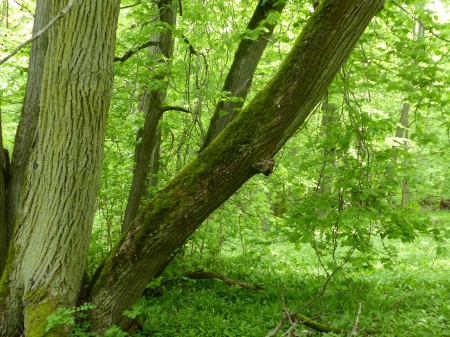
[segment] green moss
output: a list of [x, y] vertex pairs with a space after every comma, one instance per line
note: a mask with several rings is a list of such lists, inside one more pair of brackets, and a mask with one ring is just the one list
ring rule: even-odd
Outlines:
[[62, 298], [52, 297], [48, 299], [48, 291], [44, 288], [39, 288], [29, 291], [24, 297], [25, 311], [24, 316], [24, 320], [27, 337], [43, 337], [62, 336], [66, 335], [66, 328], [62, 326], [56, 328], [52, 328], [49, 332], [46, 332], [46, 328], [48, 324], [47, 317], [55, 313], [62, 302]]
[[55, 304], [49, 301], [46, 301], [41, 303], [33, 305], [27, 305], [25, 312], [25, 319], [24, 317], [26, 333], [27, 337], [53, 337], [64, 336], [66, 333], [66, 329], [62, 326], [56, 328], [52, 328], [49, 332], [46, 332], [46, 328], [48, 323], [47, 317], [54, 313], [56, 311]]
[[13, 264], [18, 248], [12, 243], [9, 248], [8, 255], [8, 257], [5, 268], [0, 281], [0, 303], [4, 303], [6, 299], [10, 292], [10, 286], [9, 284], [10, 276]]

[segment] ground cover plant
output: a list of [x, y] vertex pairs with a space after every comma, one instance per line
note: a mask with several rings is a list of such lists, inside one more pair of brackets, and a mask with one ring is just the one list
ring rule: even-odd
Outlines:
[[[179, 280], [161, 285], [158, 292], [140, 301], [144, 331], [151, 336], [265, 336], [276, 326], [282, 313], [281, 297], [283, 288], [287, 286], [286, 305], [293, 311], [307, 303], [321, 291], [325, 278], [312, 247], [304, 247], [299, 251], [290, 243], [269, 246], [270, 252], [259, 257], [221, 256], [215, 263], [214, 268], [231, 277], [264, 286], [264, 291], [252, 291], [235, 286], [229, 286], [219, 280]], [[391, 336], [445, 336], [450, 334], [450, 309], [448, 298], [450, 288], [448, 255], [436, 255], [437, 246], [431, 238], [421, 237], [413, 243], [402, 243], [399, 239], [389, 243], [397, 248], [399, 253], [392, 266], [386, 268], [380, 263], [364, 270], [347, 266], [342, 274], [332, 279], [323, 298], [304, 310], [303, 314], [325, 323], [352, 330], [360, 302], [362, 307], [358, 325], [358, 335]], [[338, 334], [313, 331], [315, 335], [339, 336]], [[297, 330], [311, 330], [306, 326]], [[291, 325], [286, 322], [285, 330]]]

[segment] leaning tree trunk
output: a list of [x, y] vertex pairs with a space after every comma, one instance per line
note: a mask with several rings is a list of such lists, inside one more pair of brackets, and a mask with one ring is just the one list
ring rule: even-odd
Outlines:
[[[7, 266], [0, 285], [0, 336], [13, 336], [24, 326], [26, 336], [64, 336], [65, 331], [56, 331], [46, 334], [47, 317], [59, 307], [70, 307], [76, 304], [85, 267], [100, 177], [106, 121], [113, 80], [113, 63], [115, 39], [119, 9], [119, 1], [76, 0], [71, 10], [50, 30], [41, 88], [39, 119], [37, 127], [38, 136], [32, 149], [17, 217], [17, 227], [11, 246]], [[63, 1], [49, 1], [49, 7], [54, 16], [64, 7]]]
[[[5, 238], [8, 246], [13, 234], [16, 216], [21, 192], [25, 176], [25, 172], [37, 126], [39, 110], [39, 101], [44, 63], [48, 40], [45, 32], [41, 37], [32, 43], [30, 53], [30, 60], [28, 70], [28, 76], [27, 87], [19, 125], [16, 133], [9, 177], [6, 187], [8, 191], [6, 205], [7, 236]], [[37, 1], [33, 32], [34, 35], [45, 26], [49, 20], [49, 1], [39, 0]], [[3, 268], [0, 264], [0, 275]]]
[[203, 220], [231, 196], [240, 186], [257, 173], [270, 174], [274, 163], [272, 157], [304, 121], [323, 96], [338, 70], [347, 59], [359, 38], [372, 18], [383, 6], [385, 0], [325, 0], [317, 9], [308, 21], [300, 37], [274, 77], [268, 84], [220, 135], [147, 204], [98, 270], [91, 283], [88, 300], [96, 306], [90, 316], [94, 329], [101, 332], [114, 323], [124, 327], [130, 319], [122, 315], [124, 310], [129, 309], [140, 297], [148, 282], [154, 277], [160, 274], [173, 257], [174, 253], [201, 224]]
[[242, 39], [234, 56], [233, 62], [231, 66], [222, 89], [223, 92], [229, 92], [229, 98], [240, 98], [240, 100], [232, 99], [220, 101], [216, 107], [203, 144], [200, 151], [207, 147], [218, 135], [237, 115], [241, 109], [250, 90], [255, 71], [272, 34], [275, 26], [275, 24], [265, 22], [269, 14], [274, 11], [281, 12], [285, 6], [286, 1], [272, 0], [259, 0], [256, 8], [247, 26], [248, 31], [263, 27], [265, 31], [254, 40], [250, 39]]

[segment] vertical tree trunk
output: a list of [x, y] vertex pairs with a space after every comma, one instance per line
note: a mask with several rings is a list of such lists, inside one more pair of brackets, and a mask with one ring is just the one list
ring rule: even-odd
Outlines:
[[[19, 209], [17, 215], [17, 227], [8, 259], [8, 264], [0, 285], [0, 336], [14, 336], [23, 322], [26, 336], [63, 336], [64, 331], [45, 333], [47, 317], [59, 307], [75, 306], [85, 267], [100, 177], [106, 121], [113, 81], [113, 65], [115, 38], [120, 1], [77, 0], [68, 14], [49, 31], [47, 52], [42, 79], [37, 130], [38, 135], [31, 153]], [[62, 2], [54, 0], [40, 2], [41, 6], [47, 2], [53, 16], [65, 6]]]
[[[409, 138], [409, 120], [410, 104], [405, 103], [403, 104], [401, 121], [403, 132], [402, 138], [405, 138], [404, 145], [403, 143], [405, 154], [406, 154], [408, 150], [408, 145], [407, 141]], [[401, 206], [405, 206], [409, 203], [410, 193], [410, 181], [408, 178], [404, 178], [402, 184], [402, 193]], [[408, 165], [408, 160], [405, 156], [403, 164], [406, 168]]]
[[295, 132], [322, 98], [340, 67], [346, 61], [359, 38], [372, 18], [383, 6], [385, 0], [328, 0], [321, 3], [308, 22], [275, 76], [240, 113], [217, 138], [188, 165], [143, 208], [128, 231], [124, 234], [95, 275], [90, 285], [88, 301], [96, 306], [90, 316], [94, 329], [101, 332], [114, 323], [125, 327], [130, 320], [122, 313], [139, 299], [149, 281], [160, 274], [171, 260], [175, 252], [212, 212], [224, 202], [246, 181], [259, 172], [269, 175], [274, 165], [272, 157]]
[[[124, 221], [122, 225], [122, 232], [129, 228], [133, 220], [138, 213], [142, 198], [146, 189], [152, 154], [159, 151], [159, 142], [157, 142], [157, 130], [159, 121], [163, 114], [162, 105], [167, 94], [168, 82], [164, 86], [156, 90], [146, 91], [142, 94], [140, 107], [145, 115], [145, 121], [144, 128], [140, 130], [141, 141], [136, 148], [136, 162], [134, 167], [132, 184], [125, 212]], [[174, 42], [172, 36], [172, 29], [165, 29], [167, 30], [156, 37], [159, 46], [153, 46], [149, 48], [149, 58], [154, 57], [155, 54], [162, 54], [166, 60], [161, 61], [170, 63], [173, 55]], [[160, 15], [159, 20], [162, 22], [167, 23], [170, 27], [174, 27], [176, 18], [176, 2], [171, 0], [160, 0], [158, 6]], [[167, 74], [156, 75], [154, 79], [162, 81]]]
[[[319, 173], [319, 180], [316, 187], [316, 195], [326, 192], [331, 193], [331, 187], [329, 181], [330, 177], [326, 175], [325, 170], [326, 166], [331, 164], [335, 167], [336, 166], [335, 153], [335, 149], [328, 147], [323, 150], [324, 161], [321, 169]], [[331, 135], [333, 124], [338, 123], [337, 108], [334, 104], [328, 102], [328, 98], [322, 105], [321, 109], [323, 112], [321, 123], [322, 133], [325, 139], [328, 140], [331, 138]]]
[[[48, 34], [44, 33], [41, 37], [32, 43], [30, 53], [30, 58], [28, 70], [28, 78], [26, 92], [20, 120], [15, 139], [11, 163], [11, 172], [7, 186], [6, 217], [8, 225], [7, 234], [7, 245], [12, 237], [22, 188], [25, 177], [25, 172], [28, 162], [34, 137], [37, 129], [37, 120], [38, 120], [41, 89], [41, 84], [48, 41]], [[36, 6], [36, 10], [33, 31], [34, 34], [43, 28], [49, 20], [50, 8], [50, 1], [38, 0]]]
[[0, 105], [0, 278], [6, 263], [8, 251], [8, 226], [6, 216], [6, 190], [7, 180], [10, 173], [9, 170], [9, 159], [6, 155], [7, 151], [3, 149], [2, 134], [2, 130], [1, 113], [2, 115], [1, 102]]

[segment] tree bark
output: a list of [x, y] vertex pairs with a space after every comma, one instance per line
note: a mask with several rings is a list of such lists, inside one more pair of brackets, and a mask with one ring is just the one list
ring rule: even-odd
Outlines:
[[[115, 38], [120, 2], [116, 0], [106, 2], [91, 0], [77, 0], [68, 14], [49, 30], [47, 50], [42, 78], [37, 129], [38, 137], [31, 153], [18, 212], [16, 233], [12, 242], [7, 266], [0, 285], [0, 336], [14, 336], [24, 324], [25, 336], [64, 336], [66, 331], [51, 331], [46, 334], [47, 317], [59, 307], [73, 307], [76, 303], [86, 263], [101, 169], [106, 121], [113, 80], [113, 65]], [[47, 2], [52, 16], [58, 13], [64, 6], [63, 2], [54, 0], [40, 3], [41, 7]]]
[[9, 243], [8, 238], [8, 227], [6, 215], [6, 187], [8, 178], [10, 174], [9, 163], [9, 156], [7, 156], [7, 151], [3, 149], [2, 132], [2, 127], [1, 116], [2, 112], [0, 106], [0, 277], [6, 264]]
[[[149, 172], [152, 155], [155, 151], [159, 151], [158, 146], [157, 130], [159, 121], [163, 114], [162, 105], [167, 94], [168, 82], [158, 89], [144, 92], [141, 99], [141, 109], [145, 114], [145, 121], [144, 128], [139, 131], [140, 142], [136, 147], [136, 162], [134, 167], [132, 184], [125, 212], [124, 221], [122, 225], [122, 232], [129, 228], [133, 220], [138, 214], [141, 203], [147, 184], [147, 177]], [[172, 29], [168, 29], [157, 37], [157, 41], [160, 47], [154, 46], [150, 47], [149, 52], [149, 57], [154, 57], [155, 53], [164, 55], [164, 62], [170, 63], [173, 55], [174, 42], [172, 36]], [[173, 27], [175, 26], [176, 12], [176, 3], [171, 0], [161, 0], [158, 4], [160, 15], [159, 20]], [[162, 82], [168, 74], [164, 73], [156, 75], [153, 79], [158, 80]]]
[[[28, 162], [33, 140], [36, 132], [39, 110], [42, 77], [44, 68], [44, 63], [48, 40], [48, 34], [44, 33], [40, 38], [32, 42], [31, 46], [27, 85], [26, 92], [19, 125], [16, 133], [10, 171], [9, 181], [7, 182], [6, 219], [8, 225], [6, 238], [8, 247], [13, 235], [18, 206], [21, 192], [25, 176], [25, 172]], [[37, 0], [35, 18], [33, 29], [33, 35], [39, 31], [48, 23], [50, 11], [49, 2], [42, 0]], [[3, 269], [4, 268], [0, 268], [0, 274]]]
[[231, 196], [240, 186], [257, 173], [270, 174], [274, 164], [272, 157], [293, 134], [304, 121], [323, 96], [338, 70], [347, 59], [359, 38], [372, 18], [383, 6], [385, 0], [328, 0], [321, 3], [309, 20], [276, 75], [266, 86], [216, 139], [189, 164], [143, 208], [128, 231], [124, 234], [95, 275], [90, 287], [88, 301], [96, 306], [90, 316], [94, 329], [101, 332], [113, 324], [125, 327], [130, 319], [121, 314], [139, 299], [148, 282], [160, 274], [173, 257], [174, 253], [211, 213]]
[[238, 97], [242, 100], [223, 100], [218, 103], [216, 107], [212, 118], [203, 144], [200, 151], [206, 148], [217, 136], [237, 115], [243, 106], [246, 98], [250, 90], [254, 74], [258, 64], [273, 32], [275, 24], [264, 23], [269, 13], [274, 11], [281, 12], [285, 6], [285, 1], [273, 0], [260, 0], [247, 27], [248, 30], [253, 30], [263, 25], [267, 32], [259, 35], [255, 41], [247, 38], [242, 39], [234, 56], [233, 62], [227, 76], [223, 87], [222, 92], [229, 92], [228, 96], [234, 98]]

